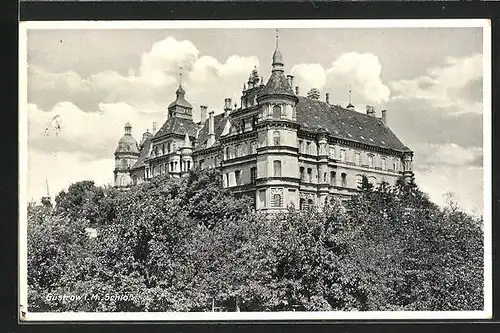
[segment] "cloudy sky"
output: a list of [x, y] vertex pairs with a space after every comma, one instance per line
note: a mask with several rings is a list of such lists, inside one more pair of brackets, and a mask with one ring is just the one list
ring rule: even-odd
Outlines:
[[[183, 85], [187, 91], [186, 98], [194, 105], [195, 121], [199, 116], [199, 105], [204, 104], [217, 113], [221, 111], [225, 96], [239, 102], [242, 86], [255, 65], [266, 81], [270, 74], [271, 57], [275, 41], [275, 29], [247, 29], [67, 30], [27, 30], [28, 86], [28, 200], [38, 200], [45, 192], [45, 178], [49, 183], [52, 196], [73, 182], [90, 178], [100, 184], [112, 184], [114, 162], [113, 153], [126, 121], [131, 121], [133, 135], [139, 140], [144, 131], [151, 128], [155, 120], [160, 128], [166, 118], [166, 107], [173, 100], [178, 81], [179, 66], [183, 66]], [[329, 92], [331, 103], [348, 104], [348, 89], [352, 88], [352, 102], [361, 113], [367, 104], [374, 105], [378, 117], [382, 108], [388, 109], [388, 124], [405, 144], [415, 151], [416, 182], [436, 203], [442, 204], [444, 193], [451, 191], [462, 207], [469, 211], [482, 213], [483, 170], [482, 165], [482, 48], [482, 28], [364, 28], [352, 29], [325, 28], [321, 29], [280, 29], [280, 43], [287, 73], [293, 74], [302, 94], [314, 87], [324, 93]]]

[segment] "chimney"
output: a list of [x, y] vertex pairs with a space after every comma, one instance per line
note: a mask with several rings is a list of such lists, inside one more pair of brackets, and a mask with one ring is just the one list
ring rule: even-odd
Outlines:
[[386, 114], [387, 112], [386, 110], [382, 110], [381, 112], [382, 116], [381, 117], [382, 121], [386, 126], [387, 124], [387, 118]]
[[296, 86], [295, 89], [295, 93], [298, 97], [299, 93], [299, 86]]
[[208, 121], [209, 119], [208, 130], [208, 134], [207, 147], [208, 147], [212, 146], [215, 142], [215, 138], [214, 121], [214, 111], [210, 111]]
[[328, 92], [327, 94], [326, 92], [326, 103], [329, 104], [330, 104], [330, 102], [329, 97], [330, 97]]
[[202, 124], [203, 126], [207, 119], [207, 106], [203, 105], [200, 105], [200, 118], [201, 126]]
[[231, 110], [231, 98], [225, 98], [224, 113], [224, 117], [227, 117], [229, 114]]
[[375, 112], [375, 110], [373, 106], [367, 105], [366, 106], [366, 114], [372, 116], [374, 116]]
[[152, 134], [155, 135], [156, 133], [156, 122], [153, 122], [152, 129]]
[[291, 88], [292, 86], [293, 88], [293, 80], [294, 76], [292, 75], [287, 75], [286, 78], [287, 76], [287, 80]]

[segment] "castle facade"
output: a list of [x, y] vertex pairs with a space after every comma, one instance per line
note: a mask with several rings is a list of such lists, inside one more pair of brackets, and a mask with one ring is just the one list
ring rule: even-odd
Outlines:
[[392, 186], [400, 176], [407, 182], [413, 182], [413, 152], [399, 140], [387, 125], [387, 112], [383, 110], [380, 117], [376, 116], [373, 106], [366, 106], [366, 112], [356, 111], [351, 103], [345, 107], [330, 104], [328, 93], [324, 102], [320, 98], [319, 92], [314, 88], [304, 96], [300, 96], [298, 87], [293, 88], [293, 76], [285, 75], [283, 59], [277, 44], [272, 59], [272, 68], [269, 80], [265, 84], [255, 68], [243, 88], [240, 106], [232, 106], [230, 97], [225, 99], [223, 110], [217, 114], [204, 106], [200, 106], [201, 120], [198, 124], [193, 121], [193, 107], [186, 99], [186, 92], [180, 84], [176, 92], [176, 98], [168, 107], [168, 118], [158, 131], [153, 127], [153, 133], [145, 132], [139, 144], [132, 136], [130, 123], [125, 124], [125, 133], [119, 142], [115, 154], [115, 186], [123, 190], [157, 176], [166, 174], [171, 177], [184, 177], [193, 169], [219, 168], [222, 173], [224, 186], [239, 194], [246, 194], [255, 198], [255, 206], [257, 210], [274, 211], [286, 210], [291, 203], [298, 209], [310, 204], [321, 208], [328, 196], [348, 197], [356, 192], [363, 176], [375, 185], [385, 182]]

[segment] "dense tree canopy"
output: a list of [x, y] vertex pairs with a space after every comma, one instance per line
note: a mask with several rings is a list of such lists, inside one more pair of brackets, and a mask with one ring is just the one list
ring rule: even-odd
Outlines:
[[[345, 202], [332, 197], [320, 211], [312, 207], [298, 212], [291, 207], [287, 213], [268, 215], [252, 210], [253, 199], [246, 197], [237, 198], [221, 185], [218, 171], [204, 171], [179, 179], [157, 178], [124, 192], [96, 186], [91, 182], [76, 183], [57, 196], [55, 207], [31, 204], [28, 208], [28, 267], [29, 311], [211, 311], [219, 309], [227, 311], [288, 311], [369, 310], [481, 310], [483, 302], [483, 241], [482, 220], [463, 213], [454, 205], [444, 208], [437, 207], [416, 186], [398, 182], [394, 188], [384, 183], [375, 188], [363, 180], [358, 194]], [[98, 236], [92, 239], [86, 231], [88, 227], [97, 228]]]

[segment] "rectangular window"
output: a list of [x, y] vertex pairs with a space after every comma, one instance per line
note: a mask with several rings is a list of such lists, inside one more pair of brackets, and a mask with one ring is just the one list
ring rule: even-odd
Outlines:
[[240, 170], [236, 170], [235, 173], [235, 181], [236, 185], [241, 185], [241, 172]]
[[274, 162], [273, 160], [274, 172], [274, 177], [281, 177], [281, 161], [277, 160], [275, 160]]
[[340, 158], [341, 162], [345, 163], [346, 161], [346, 153], [345, 149], [341, 149], [340, 152]]
[[235, 150], [235, 158], [240, 157], [241, 155], [241, 147], [240, 145], [236, 145]]
[[300, 177], [301, 181], [305, 181], [305, 169], [304, 167], [300, 167]]
[[354, 159], [355, 165], [360, 165], [360, 154], [361, 153], [357, 152], [355, 154], [355, 161]]
[[266, 207], [267, 205], [266, 194], [266, 190], [260, 190], [259, 193], [259, 201], [261, 205], [261, 207]]
[[251, 171], [251, 184], [255, 184], [256, 183], [257, 173], [257, 169], [256, 167], [252, 167], [250, 171]]
[[310, 183], [312, 183], [312, 169], [310, 168], [307, 169], [308, 181]]
[[311, 154], [311, 144], [310, 142], [306, 142], [306, 154]]
[[303, 151], [303, 141], [301, 140], [299, 140], [298, 143], [299, 152], [302, 153]]
[[329, 150], [329, 157], [332, 159], [336, 158], [335, 157], [335, 149], [334, 147], [330, 147]]
[[381, 166], [382, 170], [386, 170], [386, 160], [387, 159], [383, 158], [381, 160]]

